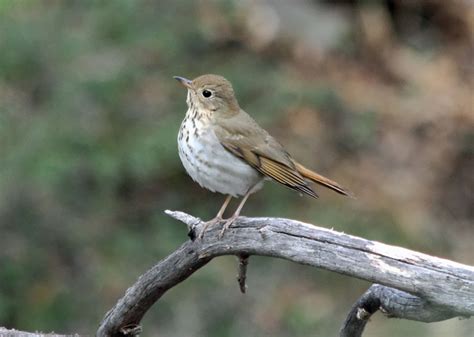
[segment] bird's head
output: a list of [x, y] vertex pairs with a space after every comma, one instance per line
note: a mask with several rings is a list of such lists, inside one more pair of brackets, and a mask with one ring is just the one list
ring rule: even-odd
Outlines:
[[207, 74], [198, 77], [193, 80], [189, 80], [183, 77], [175, 76], [174, 78], [179, 81], [182, 85], [188, 89], [187, 103], [189, 107], [201, 110], [210, 115], [218, 114], [222, 116], [232, 115], [240, 110], [233, 88], [230, 82], [220, 75]]

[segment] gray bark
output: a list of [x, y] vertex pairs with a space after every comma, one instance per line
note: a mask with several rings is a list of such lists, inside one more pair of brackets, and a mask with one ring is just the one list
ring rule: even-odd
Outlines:
[[81, 337], [80, 335], [76, 334], [65, 335], [53, 333], [33, 332], [28, 332], [11, 329], [7, 329], [3, 327], [0, 327], [0, 337]]
[[375, 312], [379, 310], [389, 318], [400, 318], [424, 322], [434, 322], [444, 320], [459, 316], [454, 312], [452, 312], [429, 302], [421, 298], [396, 289], [376, 284], [374, 284], [366, 291], [352, 307], [342, 326], [340, 333], [340, 337], [360, 337], [369, 319]]
[[[469, 317], [474, 314], [474, 267], [461, 264], [405, 249], [371, 241], [292, 220], [275, 218], [253, 218], [239, 217], [222, 239], [218, 238], [220, 230], [217, 226], [208, 230], [202, 240], [194, 240], [196, 231], [202, 228], [201, 220], [185, 213], [169, 211], [165, 213], [189, 225], [191, 239], [140, 277], [137, 281], [105, 316], [97, 332], [97, 336], [136, 336], [141, 332], [140, 321], [151, 306], [169, 289], [184, 280], [215, 257], [223, 255], [235, 255], [239, 257], [239, 272], [238, 283], [241, 291], [245, 292], [246, 269], [250, 254], [282, 258], [296, 262], [333, 271], [377, 283], [371, 286], [354, 304], [341, 328], [340, 337], [360, 337], [371, 315], [380, 309], [386, 316], [426, 322], [440, 321], [454, 317]], [[0, 337], [51, 337], [80, 336], [24, 332], [0, 328]]]
[[[368, 318], [374, 312], [379, 309], [390, 316], [426, 322], [438, 321], [457, 316], [469, 317], [474, 314], [474, 267], [465, 265], [402, 248], [371, 241], [292, 220], [276, 218], [253, 218], [239, 217], [222, 239], [218, 239], [219, 227], [210, 228], [202, 240], [188, 241], [170, 255], [141, 276], [138, 280], [106, 315], [97, 332], [97, 336], [116, 336], [135, 335], [139, 330], [139, 324], [144, 314], [167, 290], [185, 279], [198, 269], [215, 257], [225, 255], [258, 255], [282, 258], [296, 262], [333, 271], [380, 284], [372, 287], [359, 299], [349, 314], [341, 330], [341, 337], [353, 337], [360, 336]], [[201, 220], [185, 213], [166, 211], [167, 214], [187, 224], [190, 229], [190, 237], [194, 238], [196, 229], [200, 229], [202, 224]], [[241, 289], [245, 287], [245, 268], [239, 274]]]

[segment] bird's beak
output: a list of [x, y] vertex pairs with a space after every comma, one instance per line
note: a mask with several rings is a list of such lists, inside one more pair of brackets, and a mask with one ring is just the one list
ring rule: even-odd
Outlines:
[[183, 86], [189, 89], [192, 89], [192, 81], [183, 77], [178, 76], [174, 76], [173, 78], [180, 82]]

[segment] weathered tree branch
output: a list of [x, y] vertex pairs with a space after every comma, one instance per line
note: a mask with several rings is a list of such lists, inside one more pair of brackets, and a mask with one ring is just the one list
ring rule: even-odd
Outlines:
[[[368, 317], [379, 309], [391, 316], [427, 322], [442, 320], [457, 316], [470, 316], [474, 314], [474, 267], [465, 265], [400, 248], [340, 233], [293, 220], [276, 218], [253, 218], [239, 217], [222, 239], [218, 239], [219, 228], [215, 227], [207, 231], [203, 240], [188, 241], [175, 251], [141, 276], [138, 280], [106, 315], [97, 332], [97, 336], [115, 336], [136, 335], [141, 319], [150, 307], [169, 289], [185, 279], [213, 258], [222, 255], [235, 255], [240, 256], [259, 255], [283, 258], [296, 262], [322, 268], [384, 285], [374, 285], [359, 299], [349, 314], [341, 331], [341, 336], [360, 336]], [[195, 228], [200, 229], [202, 224], [201, 220], [185, 213], [166, 211], [167, 214], [187, 224], [193, 239]], [[239, 272], [239, 285], [245, 285], [245, 262]]]
[[344, 322], [340, 332], [340, 337], [360, 337], [366, 324], [371, 316], [378, 310], [390, 318], [400, 318], [424, 322], [434, 322], [449, 319], [460, 315], [432, 304], [421, 298], [399, 290], [377, 284], [374, 284], [365, 292], [353, 306]]
[[247, 254], [242, 254], [240, 255], [239, 256], [239, 269], [238, 267], [239, 272], [237, 278], [239, 284], [240, 292], [245, 293], [247, 288], [246, 283], [248, 260], [249, 260], [249, 255]]
[[81, 337], [80, 335], [76, 334], [69, 334], [67, 335], [51, 333], [33, 332], [28, 332], [11, 329], [7, 329], [3, 327], [0, 327], [0, 337]]

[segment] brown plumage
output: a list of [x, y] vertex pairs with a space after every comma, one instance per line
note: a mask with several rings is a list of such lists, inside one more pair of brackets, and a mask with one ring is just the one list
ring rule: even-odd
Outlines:
[[296, 162], [295, 161], [295, 166], [297, 171], [304, 177], [316, 183], [326, 187], [334, 191], [343, 195], [353, 197], [352, 193], [340, 185], [336, 182], [317, 173], [311, 170]]
[[[307, 181], [312, 181], [344, 195], [352, 194], [337, 183], [305, 167], [294, 160], [278, 141], [262, 128], [239, 106], [230, 82], [218, 75], [203, 75], [191, 81], [180, 77], [176, 77], [188, 90], [187, 102], [189, 109], [181, 126], [178, 141], [180, 157], [189, 175], [203, 187], [231, 196], [245, 196], [232, 217], [228, 219], [223, 229], [222, 234], [238, 215], [249, 195], [261, 188], [264, 178], [269, 178], [290, 188], [316, 198], [318, 197]], [[215, 219], [211, 220], [209, 224], [219, 221], [230, 199], [229, 196]]]

